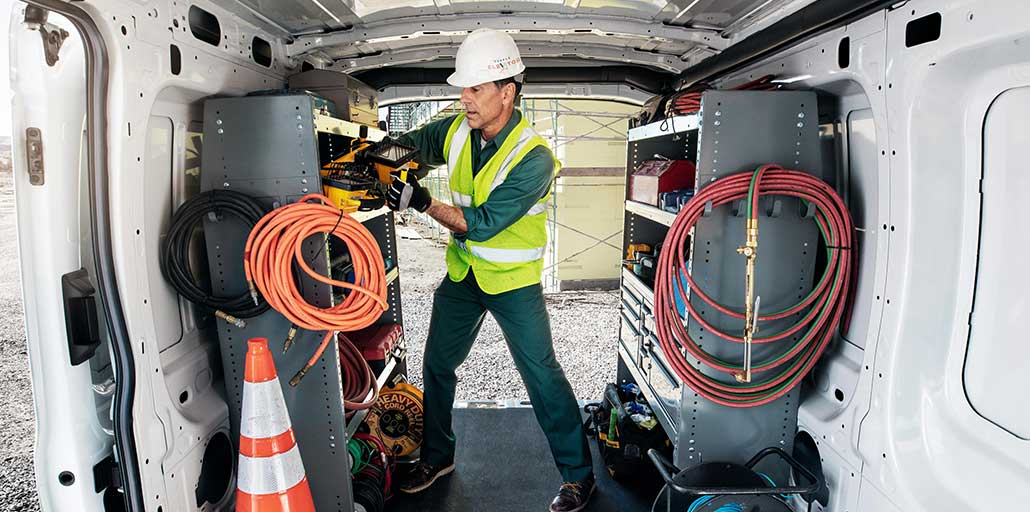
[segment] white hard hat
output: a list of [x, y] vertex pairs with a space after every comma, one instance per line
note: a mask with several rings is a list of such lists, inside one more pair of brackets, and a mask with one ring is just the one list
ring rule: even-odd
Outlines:
[[463, 42], [456, 53], [455, 72], [448, 77], [447, 81], [450, 85], [458, 87], [471, 87], [485, 83], [517, 76], [526, 71], [518, 49], [512, 37], [504, 32], [484, 28], [472, 31]]

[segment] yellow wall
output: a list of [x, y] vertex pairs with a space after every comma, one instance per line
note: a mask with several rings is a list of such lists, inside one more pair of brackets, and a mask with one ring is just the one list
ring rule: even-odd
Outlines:
[[[558, 280], [612, 279], [620, 276], [621, 250], [623, 224], [624, 178], [620, 176], [602, 176], [598, 177], [559, 177], [557, 188], [556, 242], [558, 261]], [[600, 240], [608, 241], [592, 247]]]
[[[586, 134], [590, 137], [618, 138], [623, 140], [578, 140], [565, 144], [561, 161], [565, 167], [615, 167], [624, 168], [626, 160], [626, 147], [625, 136], [628, 130], [628, 119], [619, 119], [611, 117], [597, 117], [586, 115], [580, 116], [564, 115], [559, 118], [559, 134], [569, 137]], [[629, 115], [639, 111], [638, 107], [611, 102], [593, 101], [577, 101], [568, 106], [588, 112], [596, 112], [614, 115]], [[611, 124], [606, 128], [602, 126]]]
[[[626, 135], [629, 120], [596, 115], [627, 116], [637, 112], [640, 107], [605, 101], [577, 100], [526, 100], [526, 112], [535, 130], [551, 144], [564, 168], [618, 168], [617, 176], [564, 176], [559, 178], [556, 187], [557, 210], [555, 232], [556, 250], [557, 272], [558, 281], [577, 280], [615, 279], [620, 275], [623, 217], [625, 190]], [[573, 110], [578, 114], [566, 113], [554, 114], [542, 110]], [[615, 140], [601, 140], [573, 139], [581, 135]], [[597, 244], [598, 239], [607, 239], [607, 243]]]

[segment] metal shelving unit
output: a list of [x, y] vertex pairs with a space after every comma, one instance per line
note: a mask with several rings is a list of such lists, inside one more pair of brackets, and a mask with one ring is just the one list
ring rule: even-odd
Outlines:
[[661, 224], [669, 228], [675, 219], [677, 214], [646, 204], [631, 200], [627, 200], [625, 206], [626, 211]]
[[[304, 93], [209, 99], [205, 104], [202, 190], [230, 189], [249, 194], [270, 209], [321, 191], [320, 167], [345, 152], [354, 136], [380, 141], [386, 132], [324, 115], [316, 111], [312, 98]], [[289, 386], [287, 378], [280, 381], [304, 463], [316, 508], [320, 511], [354, 512], [347, 442], [364, 418], [364, 413], [356, 412], [348, 422], [343, 404], [342, 383], [338, 350], [326, 350], [319, 365], [296, 387]], [[267, 337], [274, 346], [284, 340], [291, 323], [272, 309], [259, 316], [248, 320], [245, 328], [217, 324], [234, 443], [238, 443], [244, 359], [247, 338]], [[221, 270], [229, 265], [237, 265], [250, 227], [232, 217], [206, 219], [204, 228], [213, 292], [222, 295], [238, 294], [248, 289], [241, 273]], [[393, 211], [383, 208], [374, 211], [351, 214], [375, 236], [385, 259], [393, 263], [387, 275], [389, 308], [375, 323], [402, 323], [398, 261]], [[303, 366], [324, 333], [299, 331], [294, 348], [284, 355], [281, 350], [271, 350], [280, 376], [290, 375]], [[328, 275], [333, 257], [344, 253], [339, 243], [326, 244], [322, 235], [314, 235], [304, 243], [315, 270]], [[306, 300], [320, 307], [330, 307], [334, 302], [333, 287], [302, 275], [299, 285]], [[396, 374], [407, 372], [402, 338], [376, 379], [383, 386]]]
[[663, 120], [632, 128], [628, 132], [628, 141], [633, 142], [660, 137], [677, 133], [682, 133], [697, 130], [701, 123], [700, 113], [687, 115], [671, 117]]
[[[815, 93], [805, 92], [705, 91], [700, 112], [633, 128], [629, 131], [627, 191], [630, 173], [643, 161], [655, 158], [684, 159], [697, 162], [696, 191], [725, 176], [752, 170], [762, 163], [777, 163], [821, 176], [817, 123], [804, 121], [817, 119]], [[618, 381], [636, 381], [655, 411], [659, 421], [674, 444], [674, 462], [681, 468], [712, 461], [743, 463], [762, 448], [774, 445], [790, 453], [797, 421], [798, 389], [765, 406], [741, 409], [718, 406], [693, 391], [672, 370], [654, 332], [654, 298], [651, 284], [623, 269]], [[762, 239], [771, 241], [763, 246], [760, 264], [777, 270], [758, 273], [756, 287], [762, 292], [762, 310], [778, 310], [794, 304], [798, 294], [811, 289], [815, 263], [815, 247], [819, 235], [811, 220], [802, 218], [800, 206], [785, 197], [777, 209], [763, 198]], [[692, 232], [689, 272], [717, 302], [742, 311], [744, 263], [735, 250], [744, 240], [744, 219], [733, 215], [730, 208], [718, 208], [700, 219]], [[624, 248], [633, 243], [662, 243], [676, 215], [651, 205], [626, 200]], [[684, 320], [690, 336], [716, 357], [730, 361], [743, 359], [739, 345], [710, 340], [697, 321]], [[687, 298], [706, 320], [725, 332], [742, 332], [742, 321], [720, 315], [694, 294]], [[786, 340], [755, 350], [755, 361], [782, 350]], [[729, 382], [730, 376], [713, 371], [689, 356], [690, 363], [712, 377]], [[764, 468], [777, 481], [787, 481], [788, 476], [781, 467]], [[776, 333], [780, 328], [775, 322], [763, 323], [763, 330]]]

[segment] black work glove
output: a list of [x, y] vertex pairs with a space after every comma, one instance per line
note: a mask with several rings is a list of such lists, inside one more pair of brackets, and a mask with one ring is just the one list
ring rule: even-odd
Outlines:
[[406, 180], [402, 180], [398, 173], [392, 174], [392, 181], [386, 197], [387, 204], [390, 209], [396, 211], [402, 211], [410, 207], [420, 212], [425, 212], [431, 204], [432, 200], [430, 193], [423, 187], [418, 182], [412, 173], [408, 172]]

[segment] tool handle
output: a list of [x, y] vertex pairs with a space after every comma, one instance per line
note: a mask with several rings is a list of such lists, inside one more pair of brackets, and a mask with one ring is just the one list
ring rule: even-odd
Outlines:
[[627, 418], [628, 414], [622, 401], [618, 393], [617, 387], [613, 383], [609, 383], [606, 387], [604, 393], [606, 400], [612, 404], [614, 410], [617, 414], [617, 419], [621, 422]]

